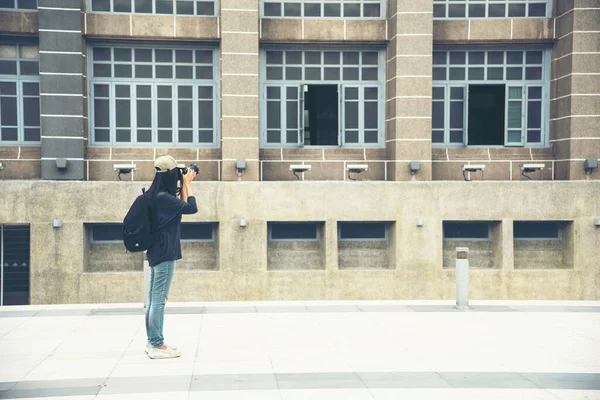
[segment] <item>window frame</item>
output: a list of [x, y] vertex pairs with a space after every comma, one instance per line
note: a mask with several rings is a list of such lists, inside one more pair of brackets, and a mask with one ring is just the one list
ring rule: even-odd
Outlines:
[[[353, 3], [360, 4], [361, 13], [362, 15], [364, 11], [363, 4], [379, 4], [380, 8], [380, 17], [367, 17], [363, 16], [353, 17], [347, 17], [343, 16], [343, 11], [341, 6], [345, 2], [342, 0], [283, 0], [276, 1], [264, 0], [260, 0], [260, 8], [259, 10], [261, 19], [336, 19], [359, 20], [383, 20], [387, 18], [387, 1], [385, 0], [374, 1], [354, 0]], [[286, 3], [301, 3], [301, 16], [284, 16], [283, 5]], [[282, 11], [280, 16], [265, 16], [265, 3], [281, 3], [282, 7]], [[321, 16], [305, 16], [304, 7], [305, 4], [321, 4]], [[340, 16], [325, 16], [324, 5], [327, 4], [340, 4]]]
[[[88, 104], [89, 125], [88, 129], [89, 145], [93, 147], [134, 147], [145, 148], [164, 147], [187, 148], [220, 148], [221, 93], [220, 70], [220, 54], [217, 46], [178, 46], [168, 47], [163, 45], [115, 42], [91, 42], [87, 48], [88, 53], [87, 62], [89, 99]], [[106, 48], [146, 49], [152, 51], [153, 57], [156, 50], [171, 50], [174, 55], [176, 50], [188, 50], [194, 52], [198, 50], [208, 50], [212, 52], [212, 62], [213, 76], [212, 80], [165, 78], [137, 78], [93, 77], [93, 48]], [[117, 142], [116, 137], [116, 117], [115, 108], [116, 96], [113, 89], [117, 85], [130, 86], [130, 109], [131, 117], [130, 121], [131, 137], [129, 142]], [[97, 142], [95, 136], [94, 85], [109, 85], [109, 132], [110, 140], [106, 142]], [[138, 97], [134, 93], [137, 86], [150, 86], [151, 92], [151, 127], [146, 129], [151, 130], [152, 142], [136, 142]], [[194, 136], [192, 142], [180, 142], [178, 135], [178, 101], [182, 100], [176, 95], [178, 86], [192, 86], [192, 131]], [[204, 99], [198, 97], [198, 87], [212, 87], [213, 91], [212, 99], [213, 107], [213, 142], [207, 143], [198, 141], [198, 134], [202, 129], [199, 125], [198, 103]], [[171, 97], [172, 105], [171, 124], [172, 142], [158, 142], [158, 135], [159, 130], [157, 105], [159, 100], [157, 90], [158, 86], [165, 87], [169, 86], [173, 88]], [[132, 71], [136, 65], [135, 61], [119, 62], [112, 61], [103, 63], [111, 66], [111, 71], [115, 69], [113, 65], [125, 63], [132, 66]], [[149, 65], [154, 69], [159, 63], [154, 61], [143, 63]], [[171, 64], [175, 70], [178, 64], [175, 58]], [[192, 69], [203, 64], [191, 63]]]
[[[338, 233], [337, 234], [339, 242], [384, 242], [388, 241], [389, 237], [389, 232], [390, 222], [386, 221], [338, 221], [337, 228]], [[384, 227], [384, 238], [342, 238], [342, 226], [345, 224], [352, 224], [356, 225], [365, 224], [382, 224]]]
[[16, 12], [37, 12], [38, 10], [39, 4], [39, 0], [36, 0], [36, 9], [18, 7], [19, 3], [20, 0], [15, 0], [15, 7], [10, 8], [6, 7], [0, 7], [0, 11], [5, 12], [3, 11]]
[[[372, 49], [364, 47], [353, 48], [333, 46], [329, 48], [320, 46], [315, 48], [304, 46], [261, 46], [259, 59], [260, 65], [260, 92], [259, 96], [260, 106], [260, 116], [259, 120], [260, 132], [260, 148], [305, 148], [316, 149], [339, 148], [384, 148], [385, 144], [386, 72], [385, 50], [381, 48]], [[300, 115], [304, 96], [302, 89], [304, 85], [338, 85], [338, 145], [305, 145], [300, 143], [300, 138], [304, 136], [304, 118], [299, 117], [298, 124], [298, 141], [289, 143], [286, 136], [287, 126], [287, 116], [286, 107], [288, 100], [285, 92], [288, 87], [298, 87], [298, 111]], [[267, 80], [267, 55], [268, 51], [279, 51], [283, 54], [288, 51], [297, 51], [303, 54], [307, 52], [321, 52], [321, 64], [313, 64], [321, 68], [321, 77], [324, 78], [325, 68], [329, 65], [340, 69], [340, 80], [288, 80], [283, 78], [278, 80]], [[363, 64], [362, 59], [363, 52], [376, 52], [378, 80], [343, 80], [343, 51], [359, 51], [359, 64], [356, 64], [361, 75], [363, 66], [370, 64]], [[281, 89], [280, 96], [280, 127], [286, 127], [279, 130], [282, 133], [280, 143], [267, 143], [267, 91], [268, 87], [277, 87]], [[358, 129], [359, 137], [358, 143], [347, 143], [345, 132], [345, 120], [344, 116], [346, 104], [345, 88], [358, 87], [359, 103]], [[377, 120], [377, 143], [365, 143], [365, 131], [374, 130], [365, 128], [364, 121], [364, 92], [366, 88], [377, 88], [377, 99], [378, 111]], [[324, 52], [340, 52], [340, 64], [325, 64], [324, 59]], [[286, 64], [284, 60], [281, 64], [275, 64], [285, 70], [287, 66], [296, 64]], [[312, 64], [302, 63], [297, 65], [303, 70], [306, 66]]]
[[[435, 46], [432, 52], [465, 52], [465, 65], [457, 65], [465, 70], [465, 78], [461, 80], [450, 80], [449, 73], [452, 66], [447, 56], [445, 66], [447, 74], [444, 80], [432, 80], [432, 88], [441, 87], [445, 89], [444, 108], [444, 143], [432, 141], [432, 148], [510, 148], [514, 147], [531, 148], [544, 148], [550, 146], [550, 127], [551, 49], [545, 46], [520, 46], [516, 48], [507, 47], [493, 48], [477, 46], [469, 47]], [[506, 89], [505, 96], [505, 112], [504, 143], [500, 145], [468, 145], [469, 117], [469, 85], [504, 85]], [[523, 52], [523, 63], [519, 65], [525, 72], [527, 65], [525, 58], [528, 51], [542, 51], [542, 64], [531, 64], [536, 66], [541, 65], [542, 75], [539, 80], [527, 80], [525, 75], [521, 80], [507, 80], [505, 69], [510, 68], [512, 64], [508, 64], [506, 58], [508, 52]], [[521, 126], [521, 142], [508, 142], [508, 113], [509, 87], [523, 87]], [[463, 128], [463, 139], [461, 143], [455, 142], [450, 142], [450, 92], [452, 87], [464, 87]], [[527, 142], [529, 100], [528, 91], [530, 87], [541, 87], [541, 128], [531, 129], [541, 131], [540, 142]], [[492, 64], [487, 61], [489, 52], [504, 52], [504, 62], [497, 67], [503, 67], [503, 80], [490, 80], [486, 77], [482, 80], [468, 79], [469, 67], [483, 68], [485, 75]], [[485, 52], [484, 64], [470, 64], [468, 60], [470, 52]], [[431, 68], [435, 68], [437, 64], [433, 64]], [[437, 100], [432, 98], [432, 104]], [[439, 132], [442, 128], [436, 128]], [[538, 101], [534, 98], [532, 102]]]
[[[320, 242], [321, 238], [319, 226], [322, 222], [314, 221], [268, 221], [268, 242]], [[285, 225], [288, 224], [295, 224], [310, 225], [314, 225], [315, 229], [316, 237], [314, 238], [308, 238], [286, 239], [279, 239], [273, 238], [273, 233], [272, 229], [274, 225]]]
[[[491, 4], [501, 4], [505, 5], [505, 9], [504, 16], [500, 17], [495, 17], [489, 16], [489, 9], [490, 1], [471, 2], [473, 0], [433, 0], [434, 12], [434, 21], [439, 20], [457, 20], [472, 19], [476, 20], [493, 19], [514, 19], [537, 18], [551, 18], [553, 11], [553, 0], [519, 0], [515, 1], [503, 0], [491, 0]], [[544, 16], [509, 16], [509, 4], [525, 4], [526, 8], [525, 14], [528, 14], [529, 6], [531, 4], [538, 4], [544, 2], [546, 6], [546, 12]], [[448, 6], [452, 4], [455, 5], [465, 5], [465, 17], [451, 17], [447, 16], [449, 12]], [[482, 17], [470, 17], [468, 7], [470, 5], [485, 5], [485, 15]], [[435, 17], [435, 5], [445, 5], [445, 17]]]
[[[86, 0], [87, 13], [92, 14], [110, 14], [129, 15], [133, 14], [138, 15], [166, 16], [189, 17], [218, 17], [220, 8], [220, 0], [202, 0], [207, 2], [212, 1], [214, 5], [214, 11], [213, 15], [193, 14], [176, 14], [176, 4], [174, 4], [173, 13], [169, 14], [159, 13], [156, 12], [156, 4], [155, 0], [152, 0], [152, 13], [143, 13], [135, 12], [135, 0], [130, 0], [131, 6], [131, 12], [112, 11], [92, 11], [92, 0]], [[181, 0], [184, 1], [188, 1], [193, 3], [195, 12], [198, 9], [196, 4], [198, 0]], [[114, 0], [109, 0], [111, 10], [115, 9], [114, 8]]]
[[[39, 46], [35, 43], [11, 42], [0, 42], [0, 45], [16, 46], [17, 54], [15, 58], [6, 58], [0, 57], [0, 60], [14, 60], [17, 68], [17, 73], [14, 75], [6, 75], [0, 74], [0, 81], [12, 83], [15, 83], [16, 91], [15, 96], [17, 100], [16, 104], [17, 112], [17, 141], [5, 141], [1, 139], [1, 132], [2, 128], [0, 126], [0, 146], [8, 146], [41, 147], [41, 84], [39, 72], [39, 61], [40, 63], [39, 53], [37, 58], [25, 58], [21, 57], [21, 46], [33, 46], [37, 47], [39, 52]], [[37, 96], [39, 104], [40, 118], [39, 124], [36, 128], [39, 130], [40, 140], [36, 141], [25, 141], [25, 131], [26, 127], [25, 122], [24, 104], [23, 103], [26, 97], [36, 97], [29, 95], [25, 97], [23, 87], [27, 83], [37, 84], [38, 88], [38, 94]], [[21, 60], [34, 61], [38, 62], [38, 75], [21, 75]], [[1, 93], [0, 97], [4, 97]], [[2, 111], [0, 110], [0, 116]]]

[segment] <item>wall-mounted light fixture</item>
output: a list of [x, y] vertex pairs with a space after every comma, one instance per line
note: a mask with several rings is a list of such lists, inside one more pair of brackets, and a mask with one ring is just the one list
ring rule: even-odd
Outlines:
[[67, 169], [68, 164], [68, 160], [64, 158], [57, 158], [55, 161], [57, 169], [62, 170]]
[[594, 224], [596, 227], [600, 227], [600, 217], [596, 217], [594, 220]]
[[463, 165], [462, 168], [463, 176], [465, 181], [471, 181], [471, 173], [474, 172], [482, 172], [486, 169], [484, 164], [474, 164], [472, 165]]
[[54, 219], [52, 223], [53, 228], [61, 228], [62, 226], [62, 221], [59, 219]]
[[530, 180], [531, 180], [531, 176], [525, 175], [528, 173], [532, 173], [538, 171], [543, 171], [545, 168], [545, 164], [523, 164], [521, 167], [521, 171], [522, 171], [521, 175], [525, 177]]
[[5, 168], [5, 164], [4, 164], [0, 162], [0, 170], [4, 170]]
[[422, 218], [417, 218], [416, 221], [416, 226], [419, 227], [423, 227], [424, 225], [424, 219]]
[[236, 161], [236, 173], [238, 177], [240, 177], [244, 174], [246, 167], [246, 160], [244, 159], [239, 159], [237, 160]]
[[351, 174], [359, 174], [365, 171], [368, 171], [368, 165], [366, 164], [350, 164], [348, 165], [347, 165], [346, 169], [348, 173], [348, 179], [351, 180], [357, 180], [353, 178], [352, 178]]
[[300, 177], [296, 174], [300, 173], [303, 173], [309, 171], [312, 169], [311, 165], [290, 165], [289, 169], [297, 179], [298, 180], [300, 180]]
[[114, 164], [113, 167], [116, 172], [117, 170], [119, 180], [121, 180], [121, 175], [124, 174], [128, 174], [136, 170], [136, 164]]
[[587, 175], [591, 175], [593, 171], [594, 170], [598, 168], [598, 159], [586, 159], [584, 162], [584, 168], [585, 172]]
[[411, 174], [411, 175], [415, 175], [420, 169], [421, 168], [420, 163], [420, 161], [414, 161], [414, 160], [409, 162], [409, 167]]

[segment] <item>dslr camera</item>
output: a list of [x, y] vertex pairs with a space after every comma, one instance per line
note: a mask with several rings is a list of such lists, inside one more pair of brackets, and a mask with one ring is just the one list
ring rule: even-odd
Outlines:
[[197, 174], [199, 173], [199, 169], [197, 165], [198, 164], [192, 163], [187, 167], [181, 168], [182, 175], [183, 175], [187, 174], [189, 170], [191, 170], [195, 172]]

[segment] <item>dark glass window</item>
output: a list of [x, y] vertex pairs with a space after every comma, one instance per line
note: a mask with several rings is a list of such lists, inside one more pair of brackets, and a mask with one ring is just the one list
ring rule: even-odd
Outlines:
[[338, 226], [339, 228], [339, 236], [341, 240], [382, 240], [386, 239], [386, 229], [387, 227], [385, 222], [340, 222]]
[[318, 224], [314, 222], [274, 222], [270, 224], [271, 236], [271, 240], [318, 240]]
[[214, 230], [215, 232], [215, 224], [211, 223], [181, 223], [181, 240], [194, 240], [211, 241], [215, 239]]
[[96, 224], [92, 226], [92, 242], [102, 242], [123, 241], [123, 224]]
[[533, 222], [518, 221], [520, 222], [514, 222], [514, 239], [518, 240], [537, 239], [560, 239], [561, 222], [553, 221]]
[[464, 239], [468, 240], [475, 239], [489, 239], [489, 222], [457, 222], [443, 221], [443, 229], [444, 239]]

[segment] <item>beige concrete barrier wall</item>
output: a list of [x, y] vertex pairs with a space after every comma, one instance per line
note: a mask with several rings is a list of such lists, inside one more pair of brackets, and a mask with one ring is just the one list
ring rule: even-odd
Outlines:
[[[195, 245], [184, 246], [185, 259], [177, 271], [171, 294], [171, 301], [239, 300], [389, 299], [454, 299], [455, 271], [443, 268], [443, 246], [442, 223], [446, 220], [500, 221], [495, 230], [493, 245], [496, 268], [474, 269], [471, 275], [471, 294], [473, 299], [600, 299], [598, 230], [593, 221], [600, 213], [600, 183], [594, 182], [304, 182], [195, 182], [200, 213], [184, 217], [186, 222], [218, 221], [218, 238], [213, 258], [215, 269], [193, 268]], [[86, 272], [90, 258], [85, 223], [121, 222], [130, 204], [145, 184], [130, 182], [53, 182], [11, 181], [0, 183], [0, 223], [31, 223], [31, 303], [141, 302], [143, 288], [142, 271]], [[323, 248], [324, 270], [268, 270], [268, 221], [324, 221]], [[572, 234], [565, 236], [573, 251], [566, 254], [569, 268], [516, 269], [512, 225], [515, 220], [571, 221]], [[340, 269], [337, 222], [350, 221], [385, 221], [394, 223], [388, 242], [390, 269]], [[62, 221], [62, 228], [51, 228], [54, 217]], [[242, 217], [249, 222], [244, 229], [238, 225]], [[416, 218], [423, 218], [424, 227], [416, 227]]]

